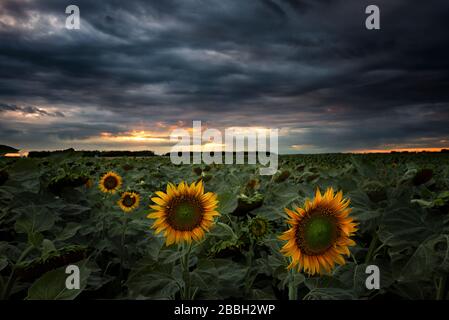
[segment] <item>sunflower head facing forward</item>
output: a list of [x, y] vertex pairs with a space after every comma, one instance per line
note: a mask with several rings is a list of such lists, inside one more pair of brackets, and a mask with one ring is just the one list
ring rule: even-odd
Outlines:
[[104, 193], [110, 193], [112, 194], [116, 192], [121, 187], [122, 183], [122, 179], [119, 175], [114, 172], [110, 171], [103, 175], [100, 180], [99, 185], [100, 190]]
[[140, 199], [140, 197], [138, 193], [134, 192], [124, 192], [118, 202], [119, 207], [125, 212], [130, 212], [135, 209], [139, 207]]
[[311, 275], [328, 273], [332, 270], [336, 263], [342, 265], [346, 262], [342, 256], [351, 254], [347, 246], [354, 246], [355, 242], [349, 238], [357, 231], [357, 225], [349, 215], [352, 209], [348, 208], [350, 201], [347, 199], [343, 199], [342, 191], [334, 194], [333, 188], [328, 188], [324, 195], [317, 189], [314, 201], [307, 199], [303, 208], [297, 208], [293, 211], [286, 208], [285, 210], [289, 217], [287, 221], [291, 228], [283, 234], [279, 239], [289, 241], [282, 247], [281, 252], [286, 256], [291, 257], [291, 263], [287, 268], [292, 268], [297, 267], [298, 271], [302, 270]]
[[203, 238], [205, 234], [214, 223], [214, 218], [220, 214], [216, 211], [218, 204], [216, 193], [209, 192], [205, 193], [202, 181], [189, 185], [183, 181], [178, 185], [168, 184], [167, 188], [165, 193], [161, 191], [156, 192], [157, 197], [151, 199], [156, 205], [149, 206], [156, 211], [149, 214], [147, 218], [156, 219], [152, 227], [155, 229], [156, 234], [163, 232], [166, 239], [166, 246], [173, 243], [190, 242], [194, 240], [198, 241]]

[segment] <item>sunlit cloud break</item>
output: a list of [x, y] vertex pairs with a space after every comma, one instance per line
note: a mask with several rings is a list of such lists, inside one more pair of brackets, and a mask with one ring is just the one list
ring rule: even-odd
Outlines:
[[[203, 163], [210, 164], [214, 163], [219, 164], [244, 164], [246, 160], [248, 164], [256, 164], [257, 160], [263, 167], [259, 169], [261, 175], [272, 175], [277, 171], [278, 163], [278, 129], [254, 127], [242, 128], [244, 127], [236, 127], [226, 128], [223, 133], [218, 129], [212, 128], [202, 129], [201, 121], [193, 121], [192, 130], [180, 129], [174, 130], [170, 135], [170, 140], [175, 143], [170, 152], [170, 158], [173, 164], [188, 164], [192, 163], [197, 164]], [[244, 151], [248, 153], [246, 157]], [[194, 152], [192, 156], [190, 152]]]

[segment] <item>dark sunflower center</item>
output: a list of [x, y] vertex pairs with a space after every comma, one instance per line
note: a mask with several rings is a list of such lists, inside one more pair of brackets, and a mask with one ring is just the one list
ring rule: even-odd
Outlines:
[[118, 181], [116, 177], [112, 176], [109, 176], [104, 179], [104, 187], [109, 190], [111, 190], [117, 187], [118, 183]]
[[304, 221], [299, 225], [297, 237], [300, 248], [308, 255], [320, 255], [330, 248], [335, 242], [338, 236], [339, 231], [336, 218], [323, 212], [316, 213], [312, 213], [309, 217], [304, 218]]
[[169, 224], [176, 230], [183, 231], [190, 231], [199, 226], [202, 220], [203, 216], [203, 211], [201, 206], [197, 199], [191, 198], [182, 198], [178, 199], [174, 199], [168, 207], [168, 215], [167, 219]]
[[265, 222], [260, 220], [255, 220], [251, 225], [251, 231], [253, 235], [258, 236], [263, 236], [267, 231], [267, 227]]
[[136, 203], [136, 199], [135, 196], [130, 195], [126, 195], [123, 199], [122, 204], [126, 207], [131, 207]]

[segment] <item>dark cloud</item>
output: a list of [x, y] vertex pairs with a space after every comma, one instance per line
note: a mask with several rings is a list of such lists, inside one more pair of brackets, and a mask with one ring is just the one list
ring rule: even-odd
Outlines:
[[18, 106], [14, 104], [10, 104], [0, 103], [0, 113], [8, 111], [12, 111], [17, 112], [24, 114], [31, 114], [43, 116], [56, 117], [64, 117], [63, 113], [59, 111], [53, 112], [49, 112], [43, 109], [33, 106]]
[[40, 132], [41, 143], [70, 143], [71, 139], [82, 139], [105, 131], [116, 132], [129, 130], [137, 126], [150, 129], [158, 122], [175, 123], [179, 121], [203, 120], [211, 126], [244, 126], [255, 125], [288, 128], [289, 135], [281, 138], [281, 147], [287, 152], [289, 145], [308, 145], [312, 151], [339, 151], [376, 148], [388, 145], [422, 145], [424, 140], [428, 147], [439, 146], [449, 139], [447, 125], [449, 118], [449, 19], [449, 2], [442, 0], [427, 2], [394, 1], [380, 0], [375, 2], [381, 8], [381, 31], [368, 31], [365, 27], [365, 8], [372, 1], [340, 0], [273, 0], [241, 1], [235, 0], [95, 1], [77, 0], [81, 13], [81, 30], [65, 30], [65, 8], [71, 1], [42, 0], [38, 1], [20, 1], [4, 0], [0, 5], [0, 100], [0, 124], [14, 131], [3, 132], [0, 144], [10, 141], [27, 144], [33, 139], [23, 126], [31, 126], [5, 116], [8, 105], [23, 113], [33, 113], [60, 119], [44, 125], [33, 124], [32, 129]]

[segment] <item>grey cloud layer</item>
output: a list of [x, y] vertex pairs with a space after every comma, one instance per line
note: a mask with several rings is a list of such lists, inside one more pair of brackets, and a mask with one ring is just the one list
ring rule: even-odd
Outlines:
[[[69, 1], [44, 0], [36, 1], [5, 1], [0, 5], [2, 15], [12, 17], [16, 23], [12, 26], [0, 21], [0, 101], [3, 105], [28, 106], [57, 106], [59, 112], [69, 118], [65, 110], [76, 106], [85, 110], [82, 127], [74, 121], [62, 124], [55, 121], [43, 128], [36, 129], [42, 141], [54, 142], [51, 137], [87, 137], [104, 131], [119, 132], [137, 125], [150, 127], [156, 122], [203, 120], [213, 127], [256, 125], [304, 129], [284, 137], [281, 144], [286, 152], [289, 145], [311, 145], [313, 151], [339, 151], [376, 148], [388, 144], [418, 145], [423, 138], [432, 147], [449, 138], [447, 126], [449, 118], [449, 33], [449, 2], [441, 0], [418, 3], [402, 0], [377, 2], [381, 9], [381, 31], [367, 31], [364, 27], [364, 10], [370, 1], [341, 0], [313, 1], [279, 0], [240, 1], [236, 0], [94, 1], [76, 1], [81, 11], [82, 22], [80, 31], [64, 30], [64, 10]], [[0, 113], [2, 143], [26, 141], [30, 137]], [[93, 109], [112, 113], [106, 121], [88, 113]]]
[[56, 117], [64, 117], [63, 113], [58, 111], [56, 112], [49, 112], [47, 111], [34, 106], [19, 106], [12, 104], [8, 104], [0, 103], [0, 113], [4, 112], [11, 111], [19, 112], [25, 114], [34, 114], [43, 116]]

